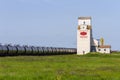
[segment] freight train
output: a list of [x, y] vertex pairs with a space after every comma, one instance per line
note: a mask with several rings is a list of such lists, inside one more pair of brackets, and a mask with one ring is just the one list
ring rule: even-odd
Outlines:
[[65, 48], [51, 47], [40, 47], [30, 46], [24, 45], [26, 46], [14, 45], [0, 45], [0, 56], [10, 56], [25, 55], [52, 55], [67, 54], [76, 54], [77, 49], [75, 48]]

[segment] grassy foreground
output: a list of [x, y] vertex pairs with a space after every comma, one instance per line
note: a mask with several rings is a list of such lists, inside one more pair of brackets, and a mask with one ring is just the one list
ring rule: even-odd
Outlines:
[[120, 80], [120, 53], [108, 54], [110, 55], [92, 53], [92, 54], [83, 55], [79, 56], [75, 55], [65, 55], [47, 56], [25, 56], [7, 57], [0, 57], [0, 80]]

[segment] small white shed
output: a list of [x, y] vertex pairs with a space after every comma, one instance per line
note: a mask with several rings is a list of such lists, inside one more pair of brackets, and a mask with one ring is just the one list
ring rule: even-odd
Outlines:
[[110, 54], [111, 52], [111, 46], [109, 45], [103, 45], [98, 47], [98, 52], [102, 53], [106, 53]]

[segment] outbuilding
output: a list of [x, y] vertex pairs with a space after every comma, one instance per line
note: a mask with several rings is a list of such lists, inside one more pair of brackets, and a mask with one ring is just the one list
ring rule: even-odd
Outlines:
[[97, 52], [104, 53], [110, 53], [111, 51], [111, 46], [109, 45], [102, 45], [104, 46], [100, 46], [99, 45], [98, 50]]

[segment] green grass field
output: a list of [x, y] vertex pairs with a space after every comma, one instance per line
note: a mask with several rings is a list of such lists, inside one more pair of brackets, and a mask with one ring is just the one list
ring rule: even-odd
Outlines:
[[83, 55], [79, 56], [75, 55], [67, 55], [41, 56], [23, 56], [5, 57], [0, 57], [0, 80], [120, 80], [120, 53], [108, 54], [110, 55], [92, 53], [92, 54]]

